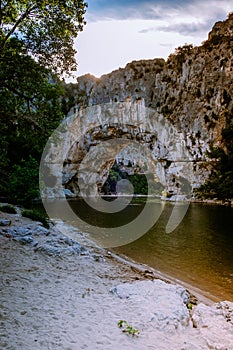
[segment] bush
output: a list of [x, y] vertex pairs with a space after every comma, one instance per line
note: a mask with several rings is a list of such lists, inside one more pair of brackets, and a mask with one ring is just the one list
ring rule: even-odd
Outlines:
[[175, 49], [175, 54], [173, 55], [173, 59], [175, 63], [175, 67], [178, 73], [181, 73], [182, 71], [182, 66], [185, 61], [186, 60], [188, 56], [190, 56], [193, 50], [193, 45], [191, 44], [186, 44], [184, 45], [179, 47]]
[[29, 218], [35, 221], [40, 221], [43, 225], [44, 227], [49, 228], [49, 224], [48, 219], [47, 217], [36, 210], [30, 209], [26, 209], [22, 211], [22, 216], [25, 217]]
[[131, 183], [133, 186], [134, 190], [134, 194], [144, 195], [148, 195], [148, 188], [147, 179], [145, 175], [143, 174], [139, 174], [135, 173], [137, 174], [131, 175], [128, 178]]
[[28, 161], [23, 160], [18, 164], [13, 166], [13, 169], [9, 178], [8, 187], [8, 194], [11, 198], [17, 202], [21, 202], [25, 205], [28, 205], [31, 201], [39, 196], [39, 164], [34, 158], [30, 156]]
[[15, 208], [11, 205], [4, 205], [0, 206], [0, 211], [11, 214], [17, 214], [17, 212]]
[[227, 129], [224, 129], [222, 134], [224, 138], [227, 151], [219, 147], [215, 148], [211, 148], [207, 155], [215, 161], [215, 165], [214, 169], [210, 175], [209, 179], [196, 191], [197, 196], [204, 198], [216, 198], [225, 200], [233, 198], [233, 148], [231, 144], [232, 140], [231, 128]]

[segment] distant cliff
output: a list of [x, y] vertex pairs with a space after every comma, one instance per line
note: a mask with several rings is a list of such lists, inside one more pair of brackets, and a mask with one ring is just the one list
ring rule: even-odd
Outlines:
[[[145, 101], [145, 106], [152, 109], [175, 127], [177, 131], [181, 133], [187, 150], [193, 162], [195, 173], [197, 161], [206, 161], [206, 151], [213, 147], [227, 148], [221, 132], [231, 123], [233, 112], [233, 14], [230, 14], [226, 20], [215, 24], [206, 41], [199, 48], [188, 45], [177, 48], [175, 52], [168, 57], [167, 61], [161, 58], [131, 62], [124, 67], [98, 78], [87, 74], [77, 79], [77, 84], [71, 84], [67, 86], [67, 97], [64, 104], [68, 110], [71, 106], [73, 112], [90, 106], [113, 102], [133, 102]], [[203, 177], [200, 173], [201, 165], [198, 170], [199, 174], [196, 178], [196, 187], [202, 184], [206, 178], [207, 165], [203, 165]]]

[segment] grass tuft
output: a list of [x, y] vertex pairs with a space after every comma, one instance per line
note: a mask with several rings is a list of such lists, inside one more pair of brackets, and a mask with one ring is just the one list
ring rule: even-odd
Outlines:
[[44, 227], [49, 228], [49, 224], [48, 219], [47, 217], [36, 210], [32, 209], [26, 209], [22, 211], [22, 216], [29, 218], [35, 221], [40, 221], [43, 225]]
[[11, 214], [17, 214], [17, 212], [15, 208], [11, 205], [4, 205], [0, 206], [0, 211]]

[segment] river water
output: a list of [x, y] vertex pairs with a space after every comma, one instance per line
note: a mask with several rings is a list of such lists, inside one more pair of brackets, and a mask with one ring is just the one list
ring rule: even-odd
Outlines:
[[[114, 252], [128, 256], [137, 262], [146, 264], [160, 271], [192, 285], [204, 291], [206, 295], [213, 296], [220, 300], [229, 300], [233, 301], [233, 208], [215, 205], [195, 203], [191, 203], [184, 218], [177, 228], [172, 233], [166, 233], [165, 228], [173, 207], [172, 203], [166, 203], [161, 215], [159, 219], [149, 231], [141, 237], [131, 243], [122, 245], [116, 248], [113, 248]], [[100, 233], [102, 227], [119, 227], [123, 225], [137, 217], [143, 209], [144, 204], [139, 202], [128, 205], [126, 209], [118, 213], [110, 214], [103, 214], [92, 209], [81, 200], [71, 200], [69, 204], [78, 217], [92, 225], [100, 227]], [[155, 211], [162, 204], [152, 200], [150, 204]], [[91, 238], [96, 238], [96, 236], [91, 236]]]
[[[154, 227], [146, 234], [138, 240], [132, 243], [117, 249], [117, 251], [133, 258], [142, 263], [145, 263], [165, 273], [169, 274], [194, 286], [216, 297], [220, 300], [229, 300], [233, 301], [233, 208], [213, 205], [196, 204], [191, 204], [185, 217], [176, 230], [169, 234], [165, 234], [165, 227], [167, 219], [166, 211]], [[167, 212], [170, 209], [168, 205]]]

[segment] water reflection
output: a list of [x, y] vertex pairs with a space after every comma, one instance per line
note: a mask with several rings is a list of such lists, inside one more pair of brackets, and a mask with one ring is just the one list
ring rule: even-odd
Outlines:
[[166, 222], [171, 210], [171, 205], [167, 205], [158, 223], [145, 235], [138, 240], [129, 245], [118, 248], [117, 252], [123, 253], [140, 262], [145, 263], [161, 271], [192, 284], [197, 287], [209, 292], [221, 299], [233, 300], [233, 233], [232, 229], [233, 225], [233, 212], [232, 208], [197, 204], [191, 204], [185, 218], [175, 231], [169, 234], [165, 234], [165, 228]]
[[[153, 227], [143, 236], [131, 243], [114, 249], [117, 253], [122, 253], [141, 263], [147, 264], [162, 272], [169, 274], [192, 285], [210, 293], [222, 300], [233, 300], [233, 208], [214, 205], [197, 204], [191, 203], [187, 213], [180, 225], [172, 233], [166, 233], [166, 225], [174, 207], [171, 203], [166, 203], [159, 219]], [[119, 227], [125, 225], [139, 215], [145, 206], [141, 203], [135, 203], [130, 205], [125, 209], [118, 213], [109, 214], [98, 212], [89, 207], [83, 200], [73, 200], [68, 202], [76, 215], [88, 224], [95, 225], [101, 228]], [[152, 215], [156, 215], [161, 207], [161, 203], [157, 201], [150, 203]], [[58, 213], [56, 208], [54, 216]], [[62, 210], [62, 204], [59, 210]], [[101, 238], [90, 236], [93, 238]]]

